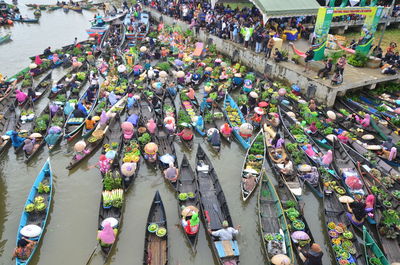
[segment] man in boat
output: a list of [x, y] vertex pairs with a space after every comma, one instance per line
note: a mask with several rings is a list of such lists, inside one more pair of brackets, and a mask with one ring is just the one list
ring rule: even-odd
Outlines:
[[173, 162], [171, 162], [170, 161], [169, 166], [165, 171], [164, 169], [164, 177], [170, 181], [172, 182], [176, 182], [179, 176], [179, 170], [175, 167]]
[[294, 170], [293, 166], [293, 162], [287, 157], [286, 156], [283, 166], [284, 167], [280, 169], [280, 172], [285, 175], [289, 176], [293, 174]]
[[229, 224], [227, 220], [224, 220], [222, 223], [222, 229], [215, 231], [211, 231], [211, 229], [208, 230], [211, 235], [219, 238], [220, 241], [228, 241], [233, 240], [234, 236], [238, 234], [240, 229], [240, 225], [237, 226], [236, 229], [232, 227], [229, 227]]
[[308, 251], [304, 250], [299, 247], [298, 248], [299, 252], [300, 251], [299, 255], [304, 265], [322, 265], [322, 259], [323, 253], [320, 246], [318, 244], [314, 243], [313, 243]]
[[14, 251], [12, 259], [14, 260], [16, 258], [23, 260], [25, 260], [29, 258], [34, 247], [37, 242], [27, 239], [24, 237], [18, 240], [17, 245], [17, 246]]
[[77, 104], [76, 103], [75, 108], [72, 113], [73, 117], [76, 118], [82, 118], [86, 117], [86, 115], [81, 109], [80, 107], [79, 109], [79, 104]]
[[50, 45], [49, 47], [44, 50], [43, 55], [48, 56], [52, 54]]
[[[198, 233], [199, 229], [199, 225], [200, 221], [198, 215], [198, 213], [193, 210], [190, 213], [185, 216], [182, 216], [182, 220], [181, 222], [186, 234], [191, 235], [195, 235]], [[191, 217], [190, 215], [191, 213]]]

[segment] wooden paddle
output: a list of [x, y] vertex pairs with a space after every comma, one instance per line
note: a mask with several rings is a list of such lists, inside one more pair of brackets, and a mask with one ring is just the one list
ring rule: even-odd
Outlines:
[[97, 243], [90, 256], [87, 262], [86, 261], [86, 265], [90, 264], [90, 262], [95, 252], [100, 244], [98, 243]]

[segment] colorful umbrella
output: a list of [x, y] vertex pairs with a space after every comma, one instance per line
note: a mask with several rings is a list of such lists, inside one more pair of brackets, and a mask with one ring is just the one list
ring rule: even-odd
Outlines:
[[302, 231], [296, 231], [291, 235], [292, 239], [297, 240], [309, 240], [310, 238], [308, 234], [306, 232]]

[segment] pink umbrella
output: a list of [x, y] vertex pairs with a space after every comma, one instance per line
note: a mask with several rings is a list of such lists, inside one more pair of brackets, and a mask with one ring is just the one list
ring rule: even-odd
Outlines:
[[352, 189], [353, 190], [357, 190], [362, 188], [363, 186], [363, 184], [360, 179], [356, 176], [348, 176], [345, 181], [346, 185]]

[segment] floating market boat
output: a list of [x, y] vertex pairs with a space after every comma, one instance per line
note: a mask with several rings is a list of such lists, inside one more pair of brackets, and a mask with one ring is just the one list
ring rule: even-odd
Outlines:
[[[169, 163], [172, 162], [176, 168], [179, 168], [174, 143], [175, 136], [169, 135], [164, 134], [161, 130], [158, 135], [155, 136], [154, 142], [157, 144], [158, 148], [157, 156], [158, 158], [158, 164], [164, 178], [164, 170], [165, 170], [169, 167]], [[174, 181], [167, 180], [168, 183], [176, 190], [177, 186], [177, 182], [172, 182]]]
[[277, 171], [281, 177], [283, 182], [291, 191], [296, 197], [301, 198], [303, 191], [303, 186], [296, 174], [287, 175], [280, 172], [280, 168], [283, 168], [284, 164], [283, 164], [285, 160], [288, 155], [284, 147], [276, 148], [272, 146], [272, 140], [276, 137], [276, 132], [271, 126], [264, 124], [264, 131], [265, 141], [267, 148], [267, 154], [268, 154], [267, 158], [269, 162], [271, 167], [275, 167]]
[[206, 133], [206, 137], [207, 141], [211, 147], [215, 152], [220, 152], [221, 146], [221, 135], [220, 131], [216, 128], [212, 111], [210, 109], [206, 108], [203, 113], [204, 119], [204, 132]]
[[[46, 134], [45, 139], [48, 149], [51, 150], [59, 143], [62, 139], [63, 134], [62, 129], [64, 126], [66, 118], [62, 106], [59, 106], [57, 110], [53, 115], [50, 122], [49, 129]], [[54, 127], [58, 127], [59, 131], [59, 133], [55, 133], [55, 139], [51, 139], [51, 140], [46, 137], [50, 134], [49, 130]]]
[[[78, 68], [73, 69], [62, 77], [57, 83], [56, 86], [60, 88], [56, 91], [57, 92], [51, 91], [49, 95], [49, 99], [53, 99], [57, 97], [59, 94], [63, 94], [68, 95], [64, 98], [65, 102], [67, 98], [69, 93], [73, 93], [73, 91], [70, 91], [72, 80], [73, 82], [76, 78], [76, 74], [79, 72], [86, 72], [85, 79], [84, 79], [76, 90], [80, 90], [83, 86], [87, 80], [88, 76], [88, 68], [87, 64], [83, 64]], [[59, 100], [57, 101], [61, 101], [63, 100]]]
[[47, 105], [35, 120], [35, 123], [33, 127], [33, 134], [30, 135], [31, 138], [34, 138], [34, 147], [33, 151], [29, 155], [25, 150], [26, 161], [24, 162], [29, 162], [42, 148], [45, 144], [44, 136], [46, 135], [50, 124], [50, 112], [49, 105]]
[[240, 130], [240, 126], [246, 122], [245, 117], [244, 119], [243, 115], [235, 101], [234, 101], [228, 93], [226, 93], [223, 106], [224, 112], [229, 124], [233, 129], [233, 134], [242, 147], [247, 150], [250, 146], [250, 136], [246, 139], [242, 137], [239, 130]]
[[366, 264], [364, 253], [360, 244], [357, 239], [352, 225], [349, 219], [346, 215], [346, 212], [335, 193], [326, 193], [323, 199], [325, 221], [327, 225], [326, 232], [331, 242], [332, 253], [335, 253], [336, 265], [346, 264], [345, 261], [351, 264], [352, 262], [357, 265], [361, 265]]
[[[200, 207], [200, 196], [198, 186], [195, 175], [185, 154], [184, 153], [182, 160], [180, 170], [180, 176], [177, 182], [178, 209], [179, 218], [189, 218], [194, 212], [199, 213]], [[180, 225], [193, 253], [196, 253], [196, 247], [198, 239], [199, 232], [199, 228], [196, 233], [192, 234], [187, 233], [181, 222]]]
[[123, 182], [119, 173], [119, 169], [115, 169], [106, 173], [103, 179], [103, 188], [99, 210], [98, 223], [98, 234], [105, 228], [107, 222], [116, 232], [115, 241], [111, 244], [105, 244], [101, 241], [99, 242], [103, 256], [107, 263], [110, 254], [116, 243], [119, 232], [121, 228], [123, 212], [124, 202], [124, 195]]
[[47, 221], [50, 210], [52, 199], [53, 177], [49, 158], [48, 158], [35, 180], [24, 206], [24, 210], [19, 223], [16, 241], [18, 241], [25, 237], [35, 242], [29, 256], [24, 260], [17, 258], [16, 261], [16, 265], [28, 265], [36, 251], [43, 236], [47, 223]]
[[199, 103], [195, 97], [192, 101], [185, 93], [186, 92], [181, 92], [180, 95], [181, 104], [183, 108], [189, 116], [190, 118], [191, 123], [190, 124], [200, 136], [205, 136], [204, 129], [204, 123], [203, 118], [199, 113]]
[[26, 23], [39, 23], [39, 19], [37, 18], [12, 18], [12, 21]]
[[121, 173], [123, 178], [125, 190], [128, 190], [130, 186], [138, 175], [139, 170], [140, 166], [140, 148], [137, 139], [132, 139], [128, 141], [122, 141], [123, 146], [123, 150], [121, 155], [120, 164]]
[[9, 148], [11, 144], [11, 140], [9, 135], [6, 135], [7, 132], [10, 131], [14, 130], [17, 122], [17, 117], [15, 109], [16, 108], [12, 105], [6, 109], [4, 113], [1, 114], [0, 125], [0, 133], [2, 140], [1, 144], [0, 145], [0, 154], [4, 153]]
[[[104, 52], [107, 47], [118, 49], [120, 49], [125, 39], [125, 29], [124, 24], [117, 20], [115, 23], [112, 23], [102, 38], [102, 40], [100, 44], [100, 50]], [[113, 38], [115, 32], [117, 33], [119, 37], [118, 36], [119, 43], [114, 43], [111, 38]]]
[[118, 112], [116, 112], [112, 122], [112, 126], [108, 127], [108, 132], [106, 133], [103, 141], [103, 145], [102, 154], [107, 154], [108, 152], [112, 153], [114, 153], [109, 155], [113, 155], [111, 169], [118, 168], [119, 168], [119, 160], [123, 145], [122, 137], [121, 124], [120, 116]]
[[270, 264], [272, 257], [278, 254], [283, 254], [290, 258], [291, 262], [295, 260], [289, 231], [282, 206], [274, 186], [264, 169], [261, 173], [261, 184], [258, 196], [258, 208], [259, 230], [262, 240], [263, 251], [265, 252], [268, 264]]
[[[142, 41], [147, 34], [149, 30], [150, 24], [149, 14], [145, 12], [141, 12], [140, 16], [140, 20], [134, 20], [133, 25], [134, 23], [133, 28], [138, 29], [137, 31], [133, 32], [128, 32], [125, 34], [125, 38], [129, 40], [134, 41], [139, 40], [137, 41]], [[128, 12], [124, 20], [124, 24], [128, 29], [131, 24], [130, 20], [132, 14]], [[143, 24], [144, 26], [144, 30], [138, 30], [142, 28]]]
[[265, 161], [266, 151], [266, 146], [264, 140], [264, 131], [261, 129], [252, 142], [250, 147], [247, 151], [241, 173], [241, 184], [240, 182], [241, 190], [242, 200], [245, 201], [250, 197], [256, 188], [260, 180], [261, 176], [261, 171], [263, 167]]
[[[181, 107], [178, 112], [177, 118], [178, 120], [178, 124], [177, 128], [185, 127], [186, 126], [190, 127], [190, 125], [186, 122], [189, 121], [190, 121], [190, 117]], [[186, 140], [181, 137], [179, 137], [180, 142], [189, 150], [192, 150], [193, 145], [193, 141], [194, 135], [191, 140]]]
[[3, 36], [0, 36], [0, 44], [6, 43], [7, 42], [11, 40], [11, 34], [7, 34]]
[[[202, 148], [199, 143], [196, 155], [196, 178], [198, 183], [200, 195], [200, 203], [203, 221], [211, 231], [216, 231], [223, 228], [222, 224], [225, 219], [228, 223], [229, 227], [234, 227], [233, 223], [224, 193], [218, 179], [218, 177], [210, 160]], [[211, 247], [214, 255], [218, 261], [218, 264], [222, 265], [228, 262], [235, 264], [239, 263], [239, 257], [240, 253], [238, 244], [236, 240], [226, 241], [220, 241], [209, 233], [206, 233], [208, 238], [211, 243]]]
[[173, 99], [170, 95], [169, 93], [165, 93], [163, 98], [162, 109], [162, 120], [164, 124], [163, 128], [166, 133], [172, 134], [174, 132], [170, 132], [165, 126], [167, 122], [168, 124], [167, 120], [169, 120], [172, 122], [176, 123], [177, 121], [177, 112], [175, 104]]
[[147, 220], [144, 245], [144, 253], [143, 264], [152, 265], [163, 265], [168, 264], [168, 239], [167, 222], [166, 215], [163, 203], [160, 195], [157, 190], [153, 199]]
[[[19, 115], [18, 121], [15, 127], [15, 131], [17, 131], [20, 136], [27, 137], [33, 132], [33, 127], [35, 123], [36, 117], [34, 105], [32, 100], [28, 99], [27, 105], [26, 103], [21, 110], [20, 117]], [[19, 147], [15, 149], [15, 153], [17, 153], [21, 150], [23, 149], [24, 143], [22, 143]]]

